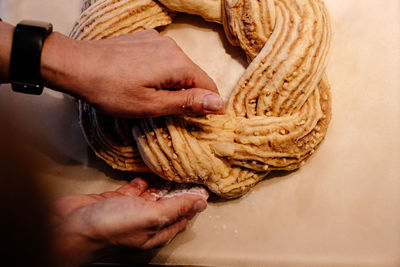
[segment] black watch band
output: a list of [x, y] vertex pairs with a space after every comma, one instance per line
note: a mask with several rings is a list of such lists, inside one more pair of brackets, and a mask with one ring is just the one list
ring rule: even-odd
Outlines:
[[52, 25], [49, 23], [34, 21], [28, 21], [26, 20], [21, 22], [16, 26], [14, 34], [10, 62], [10, 77], [13, 90], [17, 92], [39, 95], [43, 92], [43, 82], [40, 74], [41, 56], [44, 41], [52, 31]]

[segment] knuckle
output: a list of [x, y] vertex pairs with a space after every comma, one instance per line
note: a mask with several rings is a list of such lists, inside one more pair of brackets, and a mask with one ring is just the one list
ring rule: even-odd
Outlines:
[[182, 107], [184, 112], [190, 112], [191, 114], [191, 110], [193, 106], [195, 98], [193, 94], [191, 93], [187, 93], [185, 99], [185, 101]]
[[203, 115], [204, 114], [202, 100], [202, 95], [203, 94], [199, 93], [198, 89], [189, 89], [186, 97], [186, 101], [185, 105], [184, 114], [191, 116]]

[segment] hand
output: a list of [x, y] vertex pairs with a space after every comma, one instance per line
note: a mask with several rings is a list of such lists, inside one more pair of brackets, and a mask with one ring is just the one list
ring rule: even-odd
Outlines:
[[77, 264], [94, 258], [105, 251], [121, 246], [139, 249], [149, 249], [166, 244], [199, 212], [205, 209], [207, 204], [203, 196], [192, 194], [184, 194], [170, 198], [161, 198], [160, 190], [148, 187], [148, 182], [141, 178], [137, 178], [114, 192], [107, 192], [100, 194], [66, 196], [56, 201], [54, 205], [52, 222], [56, 229], [55, 240], [56, 253], [59, 255], [60, 261], [70, 264]]
[[121, 117], [135, 118], [144, 117], [155, 117], [172, 114], [200, 115], [223, 112], [223, 102], [220, 97], [216, 86], [212, 79], [199, 67], [191, 61], [171, 38], [159, 35], [156, 30], [144, 30], [144, 31], [105, 40], [93, 41], [76, 41], [56, 33], [49, 36], [43, 48], [41, 73], [48, 83], [48, 86], [79, 96], [95, 106], [101, 112]]

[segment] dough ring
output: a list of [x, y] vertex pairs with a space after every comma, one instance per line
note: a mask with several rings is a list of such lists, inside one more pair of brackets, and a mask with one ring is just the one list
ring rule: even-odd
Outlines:
[[331, 116], [330, 88], [325, 73], [331, 38], [330, 20], [325, 5], [321, 0], [158, 0], [87, 0], [90, 6], [82, 14], [71, 33], [71, 37], [78, 39], [103, 39], [148, 28], [172, 24], [171, 11], [185, 12], [200, 15], [207, 20], [222, 23], [229, 41], [234, 45], [239, 45], [245, 51], [250, 64], [233, 90], [226, 105], [226, 115], [209, 115], [205, 117], [171, 116], [156, 119], [130, 120], [116, 119], [98, 114], [88, 103], [80, 102], [80, 114], [83, 130], [89, 143], [97, 155], [115, 168], [133, 171], [145, 171], [147, 166], [163, 178], [181, 183], [195, 183], [205, 185], [213, 192], [224, 198], [235, 198], [244, 194], [272, 170], [293, 170], [302, 166], [324, 139]]

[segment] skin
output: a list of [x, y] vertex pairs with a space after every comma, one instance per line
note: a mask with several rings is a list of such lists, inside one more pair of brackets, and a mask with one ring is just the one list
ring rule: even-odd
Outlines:
[[[147, 30], [137, 33], [99, 41], [81, 41], [73, 40], [59, 33], [52, 33], [44, 43], [41, 58], [41, 75], [46, 87], [73, 95], [90, 103], [100, 112], [114, 116], [130, 118], [154, 117], [172, 114], [201, 115], [213, 113], [223, 113], [224, 108], [215, 83], [207, 74], [189, 59], [171, 38], [159, 35], [155, 30]], [[130, 183], [113, 192], [107, 192], [100, 194], [67, 196], [56, 201], [53, 206], [51, 219], [54, 231], [54, 247], [60, 265], [72, 266], [87, 261], [121, 246], [138, 249], [148, 249], [166, 244], [199, 212], [206, 208], [206, 201], [200, 196], [187, 194], [169, 199], [159, 199], [151, 194], [156, 189], [149, 187], [148, 181], [137, 177]], [[14, 26], [0, 21], [0, 83], [10, 83], [9, 66]]]
[[[214, 82], [202, 69], [191, 61], [170, 37], [160, 35], [157, 31], [151, 29], [101, 41], [80, 41], [71, 39], [57, 32], [51, 34], [44, 42], [41, 59], [41, 75], [47, 87], [73, 95], [83, 99], [92, 104], [98, 111], [114, 116], [132, 118], [155, 117], [172, 114], [201, 115], [213, 113], [223, 113], [224, 106]], [[0, 22], [0, 32], [3, 39], [0, 45], [0, 83], [9, 83], [9, 65], [14, 27], [4, 22]]]
[[181, 231], [194, 216], [205, 209], [207, 205], [206, 201], [203, 197], [192, 194], [187, 194], [167, 199], [158, 198], [159, 190], [153, 187], [149, 187], [149, 182], [141, 178], [136, 178], [128, 184], [112, 192], [106, 192], [101, 194], [81, 195], [68, 196], [57, 200], [53, 206], [52, 222], [55, 229], [55, 246], [58, 257], [66, 266], [70, 266], [93, 259], [102, 254], [108, 253], [120, 247], [128, 247], [138, 249], [148, 249], [164, 245], [171, 241], [176, 234]]

